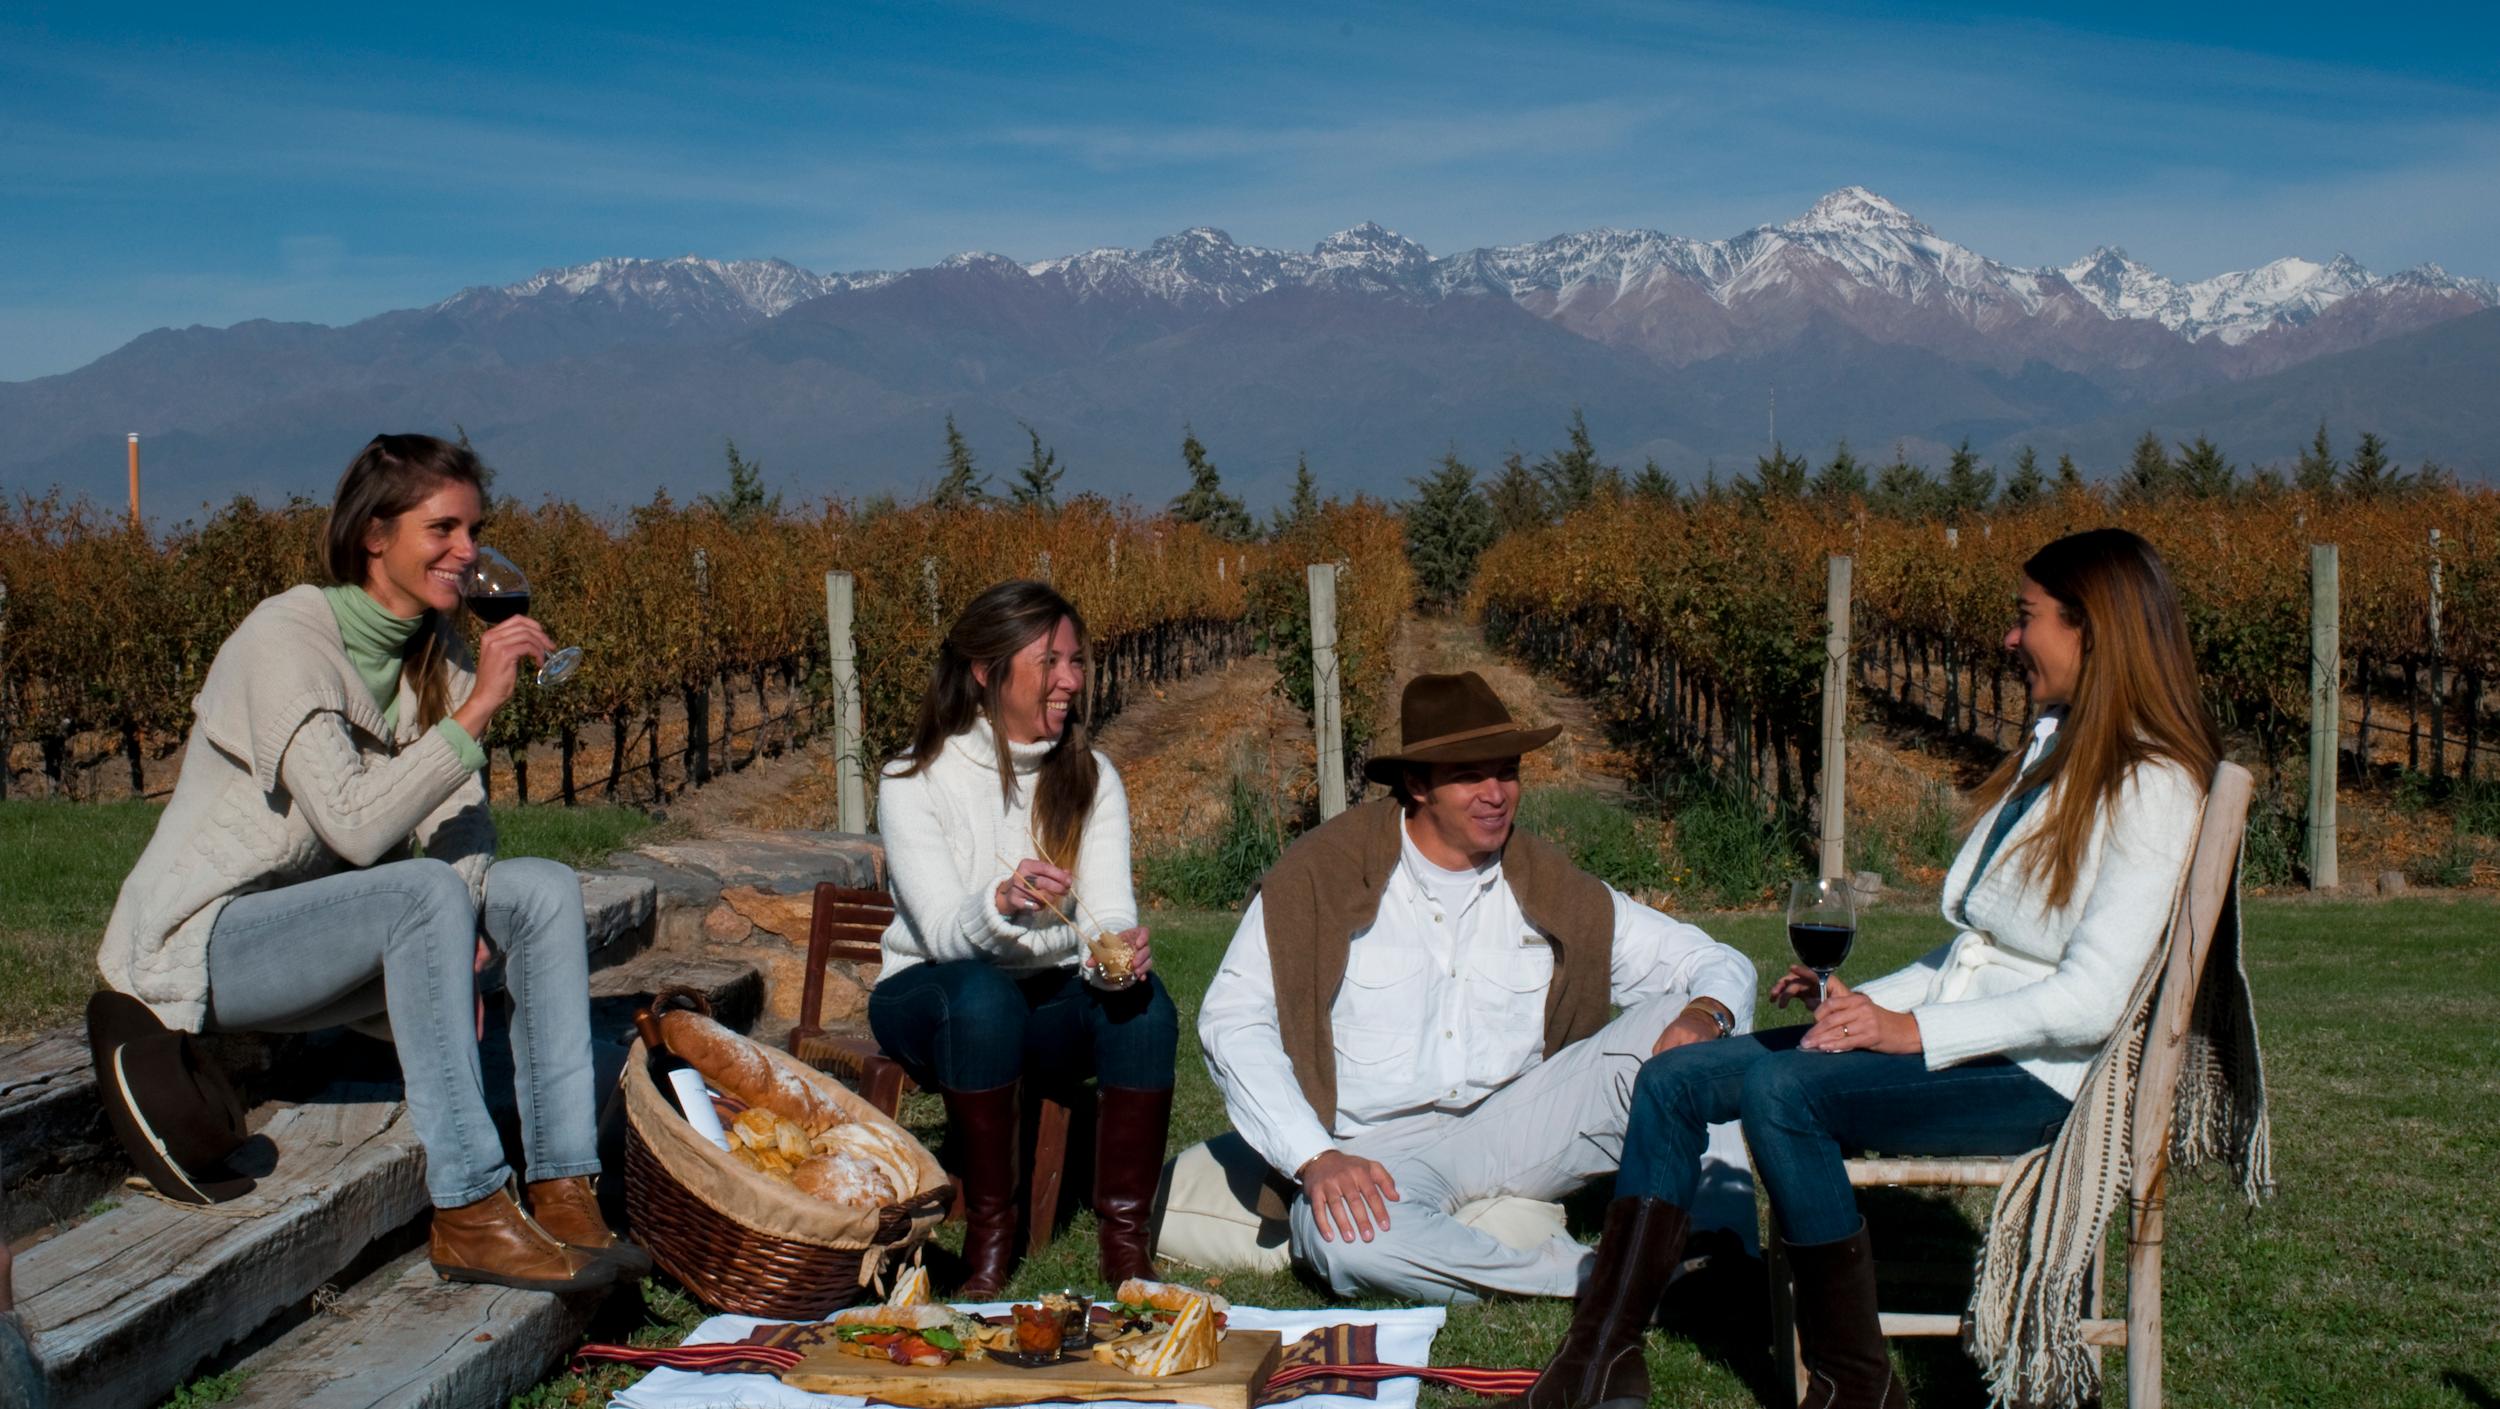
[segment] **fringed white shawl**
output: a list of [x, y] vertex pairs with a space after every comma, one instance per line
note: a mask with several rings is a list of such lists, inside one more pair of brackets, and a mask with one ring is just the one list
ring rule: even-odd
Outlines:
[[[1984, 1247], [1966, 1331], [1967, 1347], [1981, 1364], [1994, 1405], [2071, 1406], [2094, 1401], [2099, 1393], [2099, 1357], [2081, 1338], [2094, 1254], [2114, 1213], [2126, 1203], [2137, 1154], [2132, 1148], [2133, 1102], [2156, 1000], [2176, 934], [2167, 930], [2128, 1003], [2128, 1015], [2098, 1054], [2055, 1142], [2023, 1157], [1998, 1195]], [[2176, 1170], [2227, 1159], [2246, 1198], [2254, 1205], [2273, 1193], [2269, 1131], [2257, 1031], [2242, 953], [2236, 868], [2196, 996], [2177, 1084], [2170, 1156]]]

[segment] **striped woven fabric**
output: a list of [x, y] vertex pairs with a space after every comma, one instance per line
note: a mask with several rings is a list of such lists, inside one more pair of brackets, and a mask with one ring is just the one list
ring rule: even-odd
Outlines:
[[[1310, 1332], [1283, 1349], [1278, 1366], [1256, 1402], [1263, 1408], [1321, 1394], [1373, 1398], [1377, 1381], [1407, 1376], [1489, 1397], [1523, 1394], [1540, 1373], [1534, 1368], [1497, 1369], [1461, 1366], [1412, 1366], [1380, 1363], [1376, 1355], [1377, 1328], [1368, 1324], [1342, 1323]], [[597, 1364], [618, 1364], [645, 1369], [669, 1368], [701, 1373], [776, 1375], [799, 1364], [804, 1352], [792, 1346], [765, 1343], [776, 1327], [743, 1341], [661, 1348], [594, 1343], [580, 1347], [571, 1364], [577, 1373]]]
[[578, 1348], [571, 1365], [576, 1374], [595, 1364], [621, 1364], [645, 1369], [670, 1368], [703, 1373], [749, 1373], [773, 1375], [798, 1365], [804, 1353], [791, 1348], [740, 1343], [719, 1343], [660, 1348], [593, 1343]]

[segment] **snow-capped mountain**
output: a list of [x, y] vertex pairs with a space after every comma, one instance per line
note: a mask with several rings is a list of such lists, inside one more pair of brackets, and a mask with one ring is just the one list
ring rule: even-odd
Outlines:
[[849, 289], [874, 287], [895, 277], [884, 272], [820, 275], [779, 259], [721, 261], [689, 255], [666, 259], [609, 257], [574, 266], [542, 270], [531, 278], [501, 287], [470, 287], [435, 307], [443, 312], [508, 301], [592, 302], [686, 316], [744, 315], [771, 318], [802, 302]]
[[[1221, 229], [1195, 226], [1138, 249], [1109, 247], [1018, 265], [994, 254], [953, 255], [939, 269], [1011, 269], [1078, 298], [1152, 300], [1186, 309], [1229, 308], [1287, 286], [1341, 287], [1423, 298], [1500, 294], [1586, 334], [1635, 339], [1676, 364], [1741, 344], [1743, 326], [1803, 302], [1885, 341], [1902, 318], [1939, 318], [1980, 334], [2010, 333], [2036, 321], [2058, 330], [2028, 337], [2020, 355], [2035, 355], [2040, 338], [2078, 335], [2073, 321], [2087, 309], [2112, 323], [2154, 323], [2190, 343], [2210, 337], [2234, 348], [2271, 330], [2300, 327], [2347, 298], [2374, 291], [2492, 306], [2500, 301], [2491, 281], [2451, 276], [2433, 264], [2380, 278], [2343, 254], [2323, 264], [2295, 256], [2189, 283], [2176, 282], [2108, 246], [2059, 269], [2008, 265], [1956, 244], [1874, 191], [1852, 185], [1829, 193], [1798, 217], [1714, 241], [1641, 229], [1601, 229], [1441, 256], [1371, 221], [1331, 234], [1305, 253], [1241, 244]], [[883, 286], [904, 275], [879, 272], [822, 276], [780, 260], [719, 261], [687, 256], [663, 260], [613, 258], [548, 271], [500, 289], [468, 289], [439, 308], [487, 300], [558, 299], [637, 307], [671, 318], [772, 318], [811, 298]]]

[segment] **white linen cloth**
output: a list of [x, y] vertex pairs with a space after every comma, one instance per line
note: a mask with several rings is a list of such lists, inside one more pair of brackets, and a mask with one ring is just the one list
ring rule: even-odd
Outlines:
[[[1301, 1092], [1279, 1038], [1262, 900], [1254, 897], [1202, 1002], [1198, 1027], [1206, 1060], [1235, 1127], [1273, 1167], [1290, 1175], [1317, 1155], [1356, 1138], [1468, 1111], [1544, 1061], [1545, 1003], [1555, 963], [1550, 943], [1528, 925], [1497, 861], [1472, 874], [1455, 911], [1434, 893], [1454, 876], [1423, 858], [1410, 837], [1402, 837], [1404, 858], [1386, 886], [1377, 917], [1349, 946], [1346, 977], [1331, 1008], [1338, 1106], [1334, 1130], [1324, 1127]], [[1614, 1003], [1628, 1009], [1672, 993], [1716, 999], [1733, 1014], [1739, 1033], [1750, 1029], [1756, 982], [1754, 966], [1740, 952], [1610, 889], [1614, 915], [1611, 985]]]
[[[620, 1409], [841, 1409], [867, 1404], [863, 1397], [816, 1394], [794, 1388], [771, 1376], [707, 1374], [665, 1368], [654, 1370], [609, 1401]], [[1339, 1308], [1281, 1311], [1233, 1306], [1228, 1313], [1228, 1328], [1276, 1330], [1288, 1345], [1309, 1332], [1338, 1323], [1371, 1324], [1378, 1326], [1377, 1349], [1382, 1362], [1422, 1366], [1430, 1364], [1431, 1345], [1446, 1317], [1443, 1308], [1374, 1311]], [[1409, 1377], [1378, 1381], [1374, 1398], [1313, 1394], [1293, 1402], [1304, 1409], [1415, 1409], [1421, 1382]], [[706, 1320], [687, 1337], [686, 1344], [709, 1344], [736, 1341], [774, 1322], [723, 1314]], [[1091, 1401], [1098, 1409], [1171, 1409], [1169, 1402]], [[1003, 1313], [1012, 1303], [961, 1304], [960, 1310], [983, 1313]]]

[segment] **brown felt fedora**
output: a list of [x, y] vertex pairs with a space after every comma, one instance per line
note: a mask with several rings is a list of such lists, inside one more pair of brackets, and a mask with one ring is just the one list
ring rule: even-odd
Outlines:
[[1364, 763], [1364, 776], [1374, 782], [1392, 787], [1401, 766], [1478, 762], [1515, 757], [1553, 741], [1561, 727], [1520, 728], [1492, 688], [1476, 672], [1429, 674], [1417, 676], [1407, 684], [1401, 698], [1401, 746], [1397, 752], [1373, 756]]
[[167, 1030], [144, 1004], [125, 994], [107, 991], [93, 995], [87, 1009], [88, 1031], [99, 1096], [109, 1123], [136, 1170], [161, 1194], [178, 1201], [201, 1204], [223, 1202], [251, 1191], [256, 1181], [232, 1169], [225, 1161], [248, 1137], [242, 1103], [222, 1074], [202, 1057], [189, 1035]]

